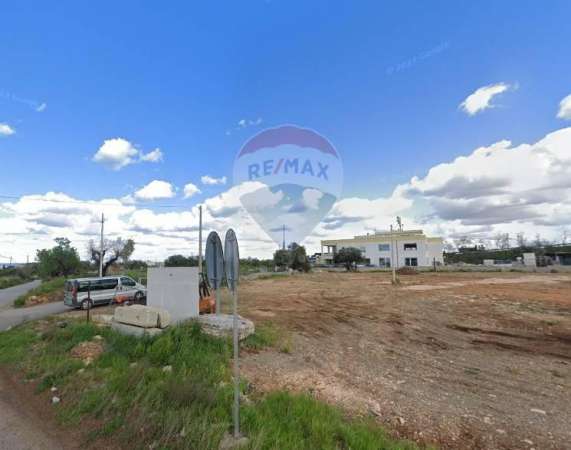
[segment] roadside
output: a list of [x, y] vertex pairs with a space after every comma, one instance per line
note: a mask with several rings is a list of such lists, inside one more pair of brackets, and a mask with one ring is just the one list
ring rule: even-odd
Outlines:
[[[38, 392], [35, 404], [26, 407], [45, 410], [73, 432], [80, 429], [82, 434], [75, 439], [84, 448], [124, 448], [219, 449], [221, 442], [232, 427], [232, 401], [231, 340], [210, 337], [203, 334], [197, 324], [190, 322], [169, 329], [155, 338], [143, 339], [122, 335], [107, 327], [72, 319], [67, 314], [64, 324], [59, 317], [33, 322], [0, 334], [0, 365], [12, 368]], [[278, 392], [263, 394], [251, 392], [248, 382], [244, 379], [241, 387], [242, 403], [242, 430], [249, 440], [244, 449], [278, 448], [282, 450], [351, 448], [367, 450], [414, 449], [414, 444], [393, 440], [369, 418], [348, 418], [338, 408], [327, 405], [306, 394], [300, 395]], [[26, 444], [25, 440], [7, 448], [37, 448]], [[40, 448], [67, 448], [55, 438], [60, 447], [44, 445]], [[59, 398], [55, 404], [51, 401], [54, 394]]]
[[26, 308], [6, 309], [0, 310], [0, 331], [4, 331], [9, 328], [31, 320], [35, 320], [43, 318], [53, 314], [61, 314], [71, 309], [64, 305], [63, 301], [56, 303], [49, 303]]
[[15, 380], [13, 374], [0, 367], [0, 449], [23, 450], [68, 450], [80, 448], [79, 442], [74, 442], [74, 435], [73, 430], [63, 430], [49, 410], [45, 408], [38, 408], [39, 399], [35, 393], [32, 384], [24, 384]]

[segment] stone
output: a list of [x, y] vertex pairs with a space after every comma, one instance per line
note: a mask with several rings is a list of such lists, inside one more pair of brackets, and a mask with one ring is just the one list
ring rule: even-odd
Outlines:
[[92, 320], [97, 323], [100, 324], [106, 325], [110, 325], [113, 319], [113, 315], [109, 314], [95, 314], [92, 316]]
[[536, 413], [543, 415], [546, 415], [547, 414], [546, 411], [539, 409], [535, 408], [531, 408], [530, 411]]
[[52, 399], [52, 404], [56, 404], [60, 403], [61, 399], [59, 397], [55, 396], [53, 396]]
[[[225, 337], [232, 336], [233, 332], [233, 316], [225, 314], [205, 314], [196, 319], [201, 326], [203, 332], [212, 336], [219, 337]], [[254, 333], [255, 329], [253, 322], [238, 315], [238, 321], [239, 339], [242, 340]]]
[[226, 450], [243, 448], [247, 445], [249, 441], [247, 437], [241, 435], [236, 438], [230, 433], [226, 433], [220, 443], [219, 450]]
[[61, 327], [59, 328], [63, 328], [67, 327], [68, 323], [65, 321], [58, 321], [57, 323], [56, 321], [56, 326]]
[[103, 340], [103, 337], [100, 335], [95, 335], [93, 338], [93, 340], [99, 341]]
[[164, 366], [162, 369], [163, 372], [170, 373], [172, 372], [172, 366], [170, 365], [166, 365], [168, 366]]
[[146, 306], [146, 308], [149, 308], [154, 311], [157, 312], [158, 316], [158, 328], [164, 329], [171, 325], [171, 316], [169, 312], [169, 311], [164, 308], [153, 306]]
[[137, 336], [137, 337], [148, 336], [155, 336], [161, 333], [163, 330], [159, 328], [144, 328], [132, 325], [117, 322], [113, 321], [111, 324], [111, 328], [123, 334]]
[[58, 390], [57, 387], [53, 386], [51, 388], [51, 392], [56, 392]]
[[115, 308], [113, 322], [117, 322], [123, 324], [132, 325], [143, 328], [157, 328], [159, 323], [159, 314], [155, 309], [141, 305], [134, 305]]

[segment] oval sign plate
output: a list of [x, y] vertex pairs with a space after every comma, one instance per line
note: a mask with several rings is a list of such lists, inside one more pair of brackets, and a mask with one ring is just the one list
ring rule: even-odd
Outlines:
[[238, 242], [235, 233], [232, 229], [229, 229], [225, 235], [224, 256], [224, 265], [226, 273], [226, 277], [229, 288], [233, 291], [235, 290], [239, 279], [239, 251]]
[[219, 235], [213, 230], [208, 236], [206, 244], [205, 254], [205, 258], [207, 273], [207, 277], [211, 286], [215, 289], [219, 289], [222, 283], [224, 276], [224, 265], [222, 245]]

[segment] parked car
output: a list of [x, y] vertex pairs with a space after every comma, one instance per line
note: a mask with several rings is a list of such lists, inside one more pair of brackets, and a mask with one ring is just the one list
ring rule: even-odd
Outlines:
[[64, 304], [71, 307], [86, 309], [95, 305], [106, 304], [111, 304], [117, 301], [131, 301], [135, 303], [145, 303], [146, 299], [146, 287], [127, 276], [108, 276], [104, 277], [69, 279], [65, 284]]

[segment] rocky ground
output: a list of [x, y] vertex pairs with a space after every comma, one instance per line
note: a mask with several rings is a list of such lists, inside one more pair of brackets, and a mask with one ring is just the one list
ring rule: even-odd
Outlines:
[[318, 397], [343, 406], [348, 412], [373, 415], [394, 434], [445, 448], [527, 449], [536, 448], [566, 449], [571, 439], [571, 276], [562, 274], [470, 273], [425, 274], [401, 276], [401, 286], [393, 287], [387, 273], [323, 273], [243, 282], [240, 288], [241, 313], [257, 323], [270, 321], [292, 334], [293, 350], [289, 353], [269, 350], [245, 356], [242, 363], [243, 370], [256, 389], [264, 391], [280, 388], [313, 392]]

